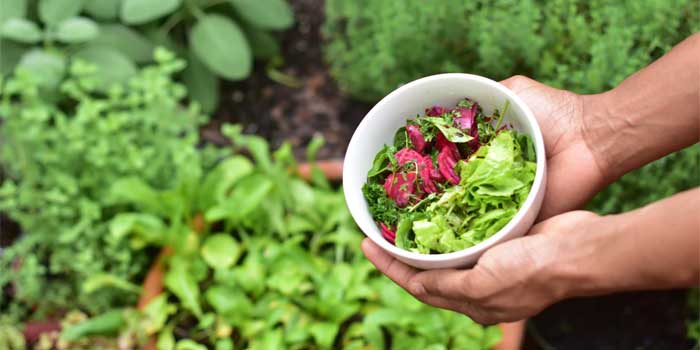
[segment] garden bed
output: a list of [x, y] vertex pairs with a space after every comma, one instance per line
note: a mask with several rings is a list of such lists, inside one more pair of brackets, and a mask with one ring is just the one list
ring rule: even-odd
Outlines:
[[[221, 138], [215, 131], [221, 122], [243, 123], [247, 131], [260, 133], [274, 145], [279, 145], [285, 140], [291, 141], [298, 159], [303, 157], [303, 147], [316, 132], [322, 134], [328, 142], [319, 153], [320, 158], [339, 158], [343, 156], [350, 136], [372, 104], [353, 99], [339, 90], [330, 76], [322, 58], [320, 29], [324, 15], [322, 0], [299, 0], [291, 2], [294, 8], [297, 24], [282, 37], [284, 64], [280, 70], [300, 81], [301, 87], [286, 86], [269, 78], [263, 66], [259, 65], [251, 78], [243, 82], [222, 84], [220, 107], [215, 118], [203, 131], [203, 136], [213, 141]], [[686, 337], [685, 321], [688, 315], [686, 291], [629, 293], [611, 296], [564, 301], [549, 308], [529, 322], [524, 349], [641, 349], [691, 349], [693, 344]]]

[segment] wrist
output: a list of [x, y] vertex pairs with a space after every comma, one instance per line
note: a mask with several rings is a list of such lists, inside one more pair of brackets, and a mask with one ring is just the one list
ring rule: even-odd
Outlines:
[[619, 244], [620, 233], [623, 229], [615, 216], [599, 216], [591, 212], [574, 212], [577, 217], [565, 219], [559, 230], [555, 228], [542, 235], [545, 242], [546, 240], [548, 261], [543, 264], [542, 278], [550, 283], [558, 299], [605, 294], [619, 289], [618, 281], [608, 275], [612, 264], [608, 251]]
[[625, 173], [621, 168], [621, 163], [624, 155], [617, 150], [629, 149], [624, 144], [626, 138], [621, 137], [620, 131], [630, 126], [625, 119], [620, 117], [621, 113], [610, 101], [614, 98], [612, 90], [604, 93], [581, 96], [582, 104], [582, 137], [586, 145], [592, 154], [606, 184], [612, 182]]

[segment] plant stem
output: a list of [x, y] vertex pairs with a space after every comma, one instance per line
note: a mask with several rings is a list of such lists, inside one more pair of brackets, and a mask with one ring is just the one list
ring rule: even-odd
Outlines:
[[169, 17], [165, 23], [161, 26], [160, 30], [165, 32], [166, 33], [167, 33], [184, 18], [183, 12], [182, 11], [178, 11]]
[[211, 1], [202, 7], [202, 9], [206, 9], [223, 3], [228, 2], [228, 0], [213, 0]]
[[505, 103], [503, 110], [499, 113], [499, 117], [496, 125], [495, 130], [498, 130], [500, 127], [503, 119], [508, 109], [509, 105], [509, 100], [506, 100]]
[[203, 19], [205, 17], [205, 13], [204, 12], [201, 8], [191, 1], [186, 1], [186, 3], [187, 7], [194, 16], [196, 18], [199, 20]]

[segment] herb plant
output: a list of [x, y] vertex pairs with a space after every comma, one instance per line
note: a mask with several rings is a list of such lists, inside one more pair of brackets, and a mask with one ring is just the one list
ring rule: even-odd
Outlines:
[[66, 79], [55, 92], [59, 94], [60, 105], [43, 98], [41, 92], [41, 78], [20, 66], [14, 76], [0, 83], [0, 211], [21, 225], [22, 234], [18, 240], [0, 253], [0, 290], [11, 284], [11, 294], [0, 293], [0, 309], [22, 319], [30, 313], [39, 318], [49, 313], [74, 308], [97, 312], [119, 305], [134, 304], [139, 291], [138, 283], [149, 262], [149, 253], [130, 249], [127, 245], [110, 237], [108, 223], [118, 210], [107, 196], [109, 185], [121, 177], [132, 176], [155, 186], [171, 186], [172, 176], [196, 154], [197, 128], [204, 118], [197, 109], [179, 105], [185, 94], [184, 87], [173, 82], [170, 77], [184, 66], [184, 62], [161, 50], [155, 52], [156, 64], [142, 69], [129, 82], [126, 89], [112, 89], [105, 95], [95, 91], [100, 82], [94, 78], [94, 67], [79, 61], [73, 63]]
[[424, 1], [420, 0], [394, 1], [358, 1], [328, 0], [326, 4], [323, 31], [326, 40], [325, 55], [333, 76], [342, 88], [357, 98], [376, 101], [399, 85], [423, 76], [443, 72], [469, 72], [499, 80], [515, 74], [525, 74], [545, 83], [583, 93], [598, 92], [611, 87], [664, 53], [672, 46], [700, 28], [700, 5], [693, 0], [667, 1], [662, 0], [588, 1], [584, 0], [524, 1], [509, 0], [487, 1]]
[[237, 80], [246, 78], [251, 72], [253, 57], [269, 58], [279, 54], [279, 47], [271, 32], [289, 28], [293, 23], [293, 14], [285, 0], [211, 0], [207, 1], [181, 0], [97, 0], [93, 1], [73, 0], [3, 0], [0, 10], [0, 74], [7, 75], [18, 65], [37, 72], [46, 90], [56, 89], [66, 74], [71, 60], [84, 59], [97, 67], [95, 78], [101, 82], [96, 88], [104, 90], [115, 84], [124, 84], [137, 73], [136, 64], [150, 63], [155, 45], [166, 46], [188, 60], [188, 66], [181, 75], [189, 90], [193, 99], [199, 102], [205, 111], [210, 111], [217, 106], [218, 78]]

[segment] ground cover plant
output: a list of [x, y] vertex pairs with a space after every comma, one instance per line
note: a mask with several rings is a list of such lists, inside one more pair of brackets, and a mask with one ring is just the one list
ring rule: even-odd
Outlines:
[[190, 97], [199, 102], [205, 110], [210, 111], [216, 107], [218, 100], [218, 79], [240, 80], [250, 76], [254, 57], [269, 58], [278, 55], [279, 46], [272, 32], [289, 28], [295, 21], [286, 0], [230, 0], [188, 1], [178, 0], [156, 1], [132, 0], [97, 0], [93, 1], [75, 0], [4, 0], [0, 9], [0, 48], [3, 52], [0, 62], [0, 73], [9, 74], [18, 65], [42, 73], [44, 88], [55, 89], [66, 74], [71, 60], [79, 58], [97, 66], [96, 78], [102, 83], [97, 88], [126, 83], [137, 71], [137, 65], [151, 62], [155, 45], [164, 45], [187, 59], [188, 65], [181, 77], [191, 92]]
[[[191, 157], [197, 138], [197, 127], [204, 119], [197, 109], [179, 105], [186, 92], [182, 86], [173, 82], [169, 76], [184, 67], [184, 62], [165, 51], [157, 51], [156, 64], [142, 69], [130, 82], [127, 89], [114, 89], [105, 95], [96, 91], [97, 80], [93, 78], [93, 68], [77, 61], [72, 66], [69, 77], [60, 86], [61, 105], [44, 98], [41, 92], [41, 79], [31, 72], [21, 69], [12, 77], [2, 82], [0, 89], [0, 137], [3, 141], [0, 156], [2, 167], [2, 182], [0, 186], [0, 211], [19, 224], [24, 234], [12, 246], [5, 248], [0, 256], [0, 286], [10, 288], [9, 293], [0, 295], [0, 309], [21, 319], [30, 314], [40, 318], [67, 307], [74, 307], [93, 312], [103, 311], [113, 305], [134, 304], [138, 291], [136, 284], [150, 261], [147, 253], [129, 249], [128, 245], [109, 238], [107, 222], [116, 212], [105, 193], [110, 184], [122, 176], [133, 176], [155, 186], [170, 186], [171, 174]], [[102, 289], [106, 284], [119, 287]]]

